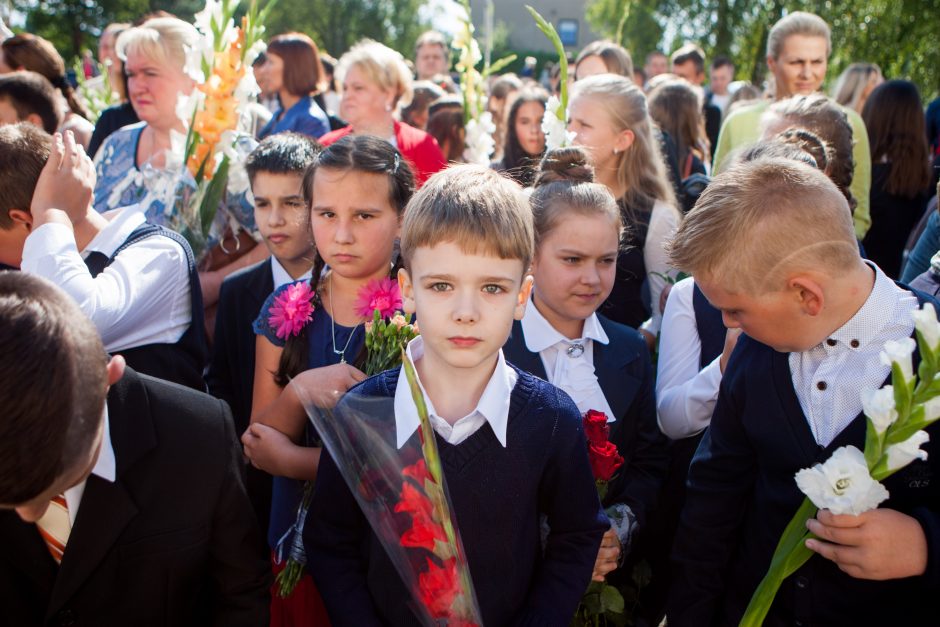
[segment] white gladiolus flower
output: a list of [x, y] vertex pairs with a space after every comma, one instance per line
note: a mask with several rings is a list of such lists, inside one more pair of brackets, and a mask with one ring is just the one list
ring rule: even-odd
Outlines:
[[929, 400], [923, 404], [925, 414], [924, 419], [928, 421], [932, 421], [940, 417], [940, 397], [936, 397]]
[[260, 54], [266, 51], [266, 42], [259, 39], [248, 50], [245, 55], [244, 63], [249, 69]]
[[921, 309], [917, 310], [913, 313], [915, 328], [921, 333], [929, 347], [936, 352], [940, 346], [940, 322], [938, 322], [937, 315], [933, 305], [929, 303], [925, 303]]
[[555, 96], [551, 96], [546, 105], [545, 113], [542, 120], [541, 127], [546, 139], [546, 151], [570, 145], [576, 136], [575, 133], [567, 131], [567, 111], [560, 120], [558, 113], [561, 106], [559, 99]]
[[863, 453], [855, 447], [847, 446], [837, 449], [827, 461], [812, 468], [800, 470], [794, 477], [799, 488], [819, 509], [828, 509], [837, 515], [845, 514], [858, 515], [875, 508], [889, 496], [887, 489], [871, 477]]
[[191, 123], [195, 112], [203, 106], [205, 99], [205, 94], [198, 89], [193, 89], [189, 95], [180, 93], [177, 98], [177, 102], [175, 110], [177, 116], [183, 123], [187, 129]]
[[910, 381], [913, 376], [912, 354], [916, 347], [916, 341], [912, 338], [907, 337], [899, 341], [890, 341], [886, 342], [880, 356], [881, 363], [885, 365], [890, 365], [896, 362], [900, 367], [905, 380]]
[[492, 137], [496, 130], [490, 112], [484, 112], [479, 119], [472, 119], [467, 123], [465, 131], [465, 149], [463, 155], [466, 162], [484, 165], [489, 164], [489, 159], [495, 148], [495, 142]]
[[213, 31], [212, 24], [213, 23], [220, 27], [222, 26], [223, 8], [221, 0], [206, 0], [206, 4], [202, 11], [195, 14], [194, 24], [198, 31], [204, 34], [210, 35]]
[[878, 434], [882, 434], [897, 420], [898, 414], [895, 405], [893, 386], [887, 385], [878, 390], [868, 389], [862, 391], [861, 398], [864, 412], [871, 420]]
[[906, 466], [916, 459], [927, 460], [928, 456], [927, 452], [920, 449], [920, 447], [929, 440], [929, 434], [922, 430], [916, 432], [909, 438], [903, 442], [889, 446], [886, 450], [888, 469], [892, 471], [902, 468]]

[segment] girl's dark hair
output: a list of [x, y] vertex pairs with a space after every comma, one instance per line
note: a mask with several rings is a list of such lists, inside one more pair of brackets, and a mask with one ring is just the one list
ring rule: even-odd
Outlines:
[[850, 189], [854, 173], [855, 163], [853, 155], [853, 131], [846, 114], [841, 107], [819, 93], [806, 96], [797, 96], [776, 102], [770, 106], [769, 111], [787, 124], [783, 131], [800, 128], [810, 131], [820, 138], [827, 146], [828, 165], [824, 171], [846, 198], [849, 204], [850, 210], [854, 212], [857, 202]]
[[872, 163], [887, 161], [890, 165], [890, 172], [887, 179], [886, 190], [890, 193], [909, 198], [913, 198], [927, 189], [931, 181], [929, 150], [926, 139], [926, 122], [918, 89], [913, 83], [903, 80], [890, 80], [873, 89], [861, 113], [868, 131]]
[[506, 125], [506, 137], [502, 162], [502, 171], [524, 187], [532, 185], [539, 162], [544, 154], [531, 155], [525, 152], [520, 143], [515, 127], [520, 108], [525, 104], [533, 102], [540, 103], [544, 112], [548, 97], [547, 92], [540, 88], [526, 88], [519, 93], [510, 108]]
[[[314, 178], [318, 169], [361, 172], [387, 175], [389, 186], [389, 202], [401, 216], [415, 189], [414, 175], [409, 164], [397, 149], [384, 140], [369, 135], [348, 135], [320, 152], [306, 171], [303, 183], [303, 195], [308, 208], [312, 207]], [[293, 377], [307, 369], [309, 323], [298, 334], [287, 338], [277, 371], [274, 375], [275, 382], [282, 387], [286, 386]], [[320, 279], [326, 264], [319, 254], [315, 254], [310, 282], [315, 294], [314, 301], [315, 307], [322, 307], [320, 296]], [[401, 266], [401, 259], [397, 258], [391, 268], [390, 277], [395, 279]], [[358, 367], [365, 359], [365, 346], [352, 363]]]
[[33, 71], [44, 76], [56, 88], [63, 94], [71, 111], [89, 121], [90, 115], [87, 109], [77, 97], [75, 91], [66, 78], [66, 70], [64, 61], [55, 48], [52, 43], [40, 37], [27, 33], [21, 33], [7, 39], [0, 43], [6, 65], [14, 69], [24, 69]]
[[429, 106], [429, 117], [426, 132], [435, 138], [443, 151], [446, 149], [444, 156], [448, 162], [461, 162], [465, 146], [465, 137], [464, 116], [462, 106], [454, 104], [441, 107]]
[[594, 170], [587, 152], [581, 147], [566, 147], [548, 151], [541, 161], [530, 200], [534, 218], [536, 253], [540, 244], [557, 225], [563, 214], [573, 212], [584, 216], [605, 215], [617, 226], [619, 241], [623, 238], [623, 219], [616, 201], [606, 186], [594, 182]]

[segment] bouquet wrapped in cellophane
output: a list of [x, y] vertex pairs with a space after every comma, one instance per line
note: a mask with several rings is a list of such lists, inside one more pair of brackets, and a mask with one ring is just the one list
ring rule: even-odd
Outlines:
[[[452, 627], [481, 625], [480, 613], [471, 580], [466, 556], [450, 502], [434, 435], [413, 365], [407, 357], [403, 357], [404, 374], [398, 385], [409, 385], [420, 419], [417, 435], [398, 446], [393, 398], [362, 397], [348, 392], [334, 409], [317, 408], [298, 391], [313, 423], [354, 497], [412, 597], [415, 614], [427, 626], [446, 624]], [[373, 333], [379, 327], [373, 322]]]
[[157, 176], [174, 180], [161, 182], [165, 193], [173, 195], [164, 199], [167, 226], [183, 235], [199, 259], [213, 240], [219, 238], [227, 222], [217, 218], [217, 210], [227, 194], [234, 196], [245, 195], [250, 187], [242, 164], [256, 143], [251, 136], [240, 130], [247, 127], [242, 114], [260, 91], [253, 75], [251, 64], [263, 50], [264, 18], [276, 2], [269, 2], [262, 11], [254, 0], [236, 27], [234, 15], [242, 0], [207, 0], [205, 8], [196, 15], [195, 26], [200, 36], [195, 46], [187, 47], [185, 71], [197, 84], [191, 95], [181, 95], [177, 107], [177, 113], [187, 129], [185, 136], [171, 131], [172, 147], [167, 157], [167, 168]]

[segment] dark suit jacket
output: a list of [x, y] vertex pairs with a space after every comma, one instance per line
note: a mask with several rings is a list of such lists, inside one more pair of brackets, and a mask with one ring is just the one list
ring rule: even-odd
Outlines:
[[[610, 486], [603, 504], [624, 503], [633, 511], [641, 528], [654, 508], [668, 467], [667, 441], [660, 431], [656, 422], [653, 373], [648, 351], [644, 341], [635, 330], [598, 315], [600, 322], [610, 341], [608, 345], [593, 342], [593, 357], [599, 384], [610, 407], [616, 416], [610, 438], [626, 461]], [[507, 342], [503, 348], [506, 359], [518, 367], [546, 380], [547, 376], [540, 355], [529, 351], [526, 347], [521, 324], [517, 321]]]
[[[247, 428], [250, 420], [255, 366], [256, 337], [252, 325], [266, 299], [274, 290], [270, 258], [234, 273], [225, 279], [221, 286], [215, 323], [214, 342], [206, 380], [210, 394], [227, 402], [232, 410], [236, 433], [240, 436]], [[247, 469], [246, 482], [248, 494], [262, 530], [267, 534], [271, 507], [272, 479], [270, 475], [249, 465]]]
[[0, 624], [21, 627], [64, 625], [96, 627], [201, 627], [206, 625], [268, 627], [270, 568], [245, 492], [241, 472], [241, 458], [228, 407], [204, 394], [127, 370], [122, 380], [110, 388], [107, 403], [112, 444], [116, 455], [116, 481], [112, 483], [91, 474], [60, 566], [56, 566], [34, 524], [25, 523], [12, 511], [0, 511]]

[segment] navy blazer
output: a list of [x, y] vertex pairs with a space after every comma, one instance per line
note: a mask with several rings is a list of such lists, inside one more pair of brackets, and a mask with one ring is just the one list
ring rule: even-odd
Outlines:
[[91, 474], [61, 564], [57, 567], [35, 525], [23, 522], [14, 511], [0, 511], [0, 591], [0, 625], [27, 627], [62, 625], [105, 627], [135, 627], [223, 625], [257, 627], [268, 626], [270, 567], [263, 541], [249, 506], [241, 474], [242, 456], [226, 404], [201, 393], [126, 369], [123, 378], [110, 388], [107, 403], [111, 440], [116, 460], [116, 479], [113, 483]]
[[[635, 515], [640, 529], [645, 525], [651, 511], [655, 509], [658, 496], [668, 468], [667, 440], [659, 430], [656, 418], [653, 371], [646, 343], [636, 330], [598, 315], [600, 323], [610, 341], [606, 346], [594, 341], [592, 349], [596, 375], [602, 391], [616, 419], [611, 428], [611, 439], [626, 461], [609, 487], [604, 503], [605, 507], [615, 503], [626, 503]], [[541, 357], [526, 347], [521, 322], [515, 321], [511, 334], [503, 348], [506, 359], [518, 367], [546, 380], [547, 376]]]
[[[236, 432], [239, 436], [248, 428], [251, 413], [255, 363], [256, 337], [252, 325], [265, 301], [274, 289], [270, 258], [229, 275], [222, 283], [215, 322], [214, 342], [206, 380], [210, 394], [227, 402], [232, 411]], [[264, 472], [248, 464], [246, 481], [248, 492], [262, 530], [267, 533], [271, 509], [272, 477]]]

